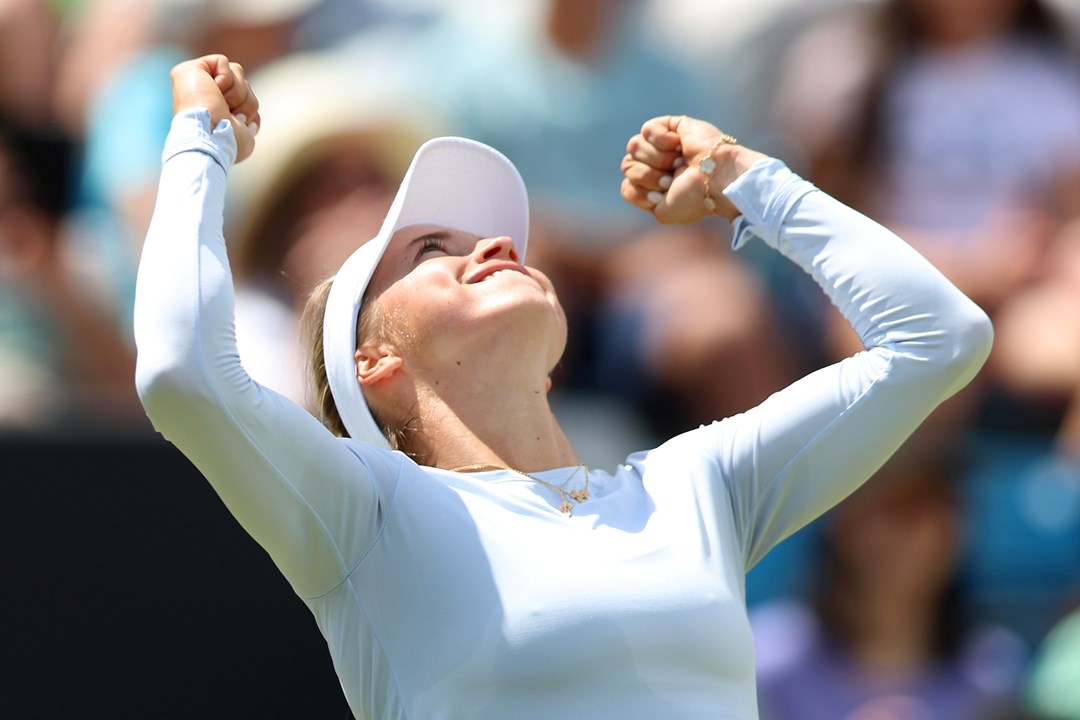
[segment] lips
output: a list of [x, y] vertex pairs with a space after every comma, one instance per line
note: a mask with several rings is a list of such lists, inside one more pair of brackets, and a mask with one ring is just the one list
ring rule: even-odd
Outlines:
[[472, 284], [482, 282], [491, 278], [497, 274], [508, 272], [512, 272], [520, 274], [526, 274], [523, 267], [517, 263], [509, 262], [499, 262], [497, 263], [486, 263], [478, 269], [478, 271], [468, 278], [467, 284]]

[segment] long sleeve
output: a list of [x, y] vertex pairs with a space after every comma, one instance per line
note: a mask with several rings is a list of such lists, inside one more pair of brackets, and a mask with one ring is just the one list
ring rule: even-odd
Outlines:
[[393, 491], [397, 460], [391, 454], [334, 437], [301, 407], [254, 382], [244, 370], [236, 349], [233, 316], [233, 291], [222, 226], [227, 171], [235, 156], [235, 140], [226, 122], [211, 130], [209, 113], [204, 110], [178, 113], [166, 145], [157, 202], [140, 263], [136, 295], [135, 328], [138, 356], [135, 383], [153, 425], [200, 469], [244, 528], [266, 549], [300, 596], [310, 597], [324, 593], [340, 582], [377, 537], [381, 509]]
[[862, 338], [866, 350], [812, 374], [777, 393], [749, 412], [707, 427], [699, 437], [728, 488], [748, 570], [774, 545], [840, 501], [872, 475], [939, 404], [970, 382], [987, 358], [993, 331], [987, 316], [913, 249], [888, 230], [816, 189], [776, 160], [761, 160], [724, 191], [742, 213], [735, 227], [736, 248], [756, 235], [811, 275]]

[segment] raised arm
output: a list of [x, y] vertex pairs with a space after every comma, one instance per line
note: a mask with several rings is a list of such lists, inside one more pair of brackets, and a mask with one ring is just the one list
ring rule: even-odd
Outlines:
[[233, 323], [233, 290], [222, 230], [226, 177], [232, 162], [252, 152], [259, 108], [240, 68], [217, 55], [177, 65], [172, 74], [176, 115], [166, 146], [156, 207], [140, 264], [136, 297], [135, 330], [138, 352], [136, 379], [140, 397], [155, 427], [200, 469], [245, 529], [268, 551], [300, 596], [316, 596], [335, 586], [358, 559], [347, 554], [366, 551], [376, 534], [379, 503], [395, 476], [392, 455], [360, 448], [335, 438], [302, 408], [251, 380], [237, 355]]
[[713, 458], [730, 495], [747, 569], [757, 562], [769, 548], [828, 509], [865, 481], [938, 405], [970, 381], [988, 356], [993, 333], [987, 316], [908, 245], [886, 229], [821, 192], [777, 161], [722, 139], [719, 129], [689, 118], [657, 118], [631, 139], [624, 165], [623, 197], [665, 222], [693, 222], [707, 215], [702, 159], [710, 155], [716, 163], [708, 186], [717, 214], [735, 222], [735, 247], [757, 236], [810, 274], [860, 335], [866, 350], [798, 381], [746, 413], [676, 440]]

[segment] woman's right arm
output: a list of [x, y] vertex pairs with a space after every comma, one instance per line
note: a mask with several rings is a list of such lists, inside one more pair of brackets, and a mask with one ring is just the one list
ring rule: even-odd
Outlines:
[[[243, 369], [236, 348], [233, 320], [233, 290], [222, 227], [227, 172], [239, 152], [250, 151], [254, 140], [231, 115], [242, 103], [214, 106], [182, 87], [201, 71], [210, 84], [201, 86], [213, 102], [217, 66], [207, 64], [173, 70], [177, 113], [167, 142], [155, 213], [143, 250], [136, 292], [135, 330], [138, 353], [136, 380], [140, 396], [153, 425], [201, 470], [242, 526], [265, 548], [301, 597], [321, 595], [339, 583], [377, 536], [380, 506], [388, 501], [396, 473], [396, 461], [390, 454], [373, 450], [358, 456], [299, 406], [254, 382]], [[232, 75], [232, 81], [247, 85], [242, 76]]]

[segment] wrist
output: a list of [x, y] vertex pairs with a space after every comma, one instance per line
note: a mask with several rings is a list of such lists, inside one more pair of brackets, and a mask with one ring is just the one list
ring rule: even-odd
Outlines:
[[765, 154], [740, 145], [730, 147], [729, 155], [726, 162], [722, 164], [717, 174], [722, 176], [716, 183], [722, 186], [721, 192], [758, 162], [769, 157]]
[[[733, 221], [740, 215], [740, 211], [724, 194], [725, 189], [759, 161], [769, 156], [738, 144], [734, 138], [723, 134], [709, 150], [694, 163], [703, 178], [703, 201], [707, 211], [711, 214]], [[705, 158], [710, 158], [713, 163], [705, 162]], [[711, 169], [711, 174], [706, 173]]]
[[737, 210], [722, 194], [723, 189], [738, 176], [734, 174], [735, 160], [735, 150], [739, 147], [736, 139], [722, 132], [707, 151], [695, 160], [694, 166], [702, 177], [702, 202], [708, 214], [732, 220], [737, 216]]

